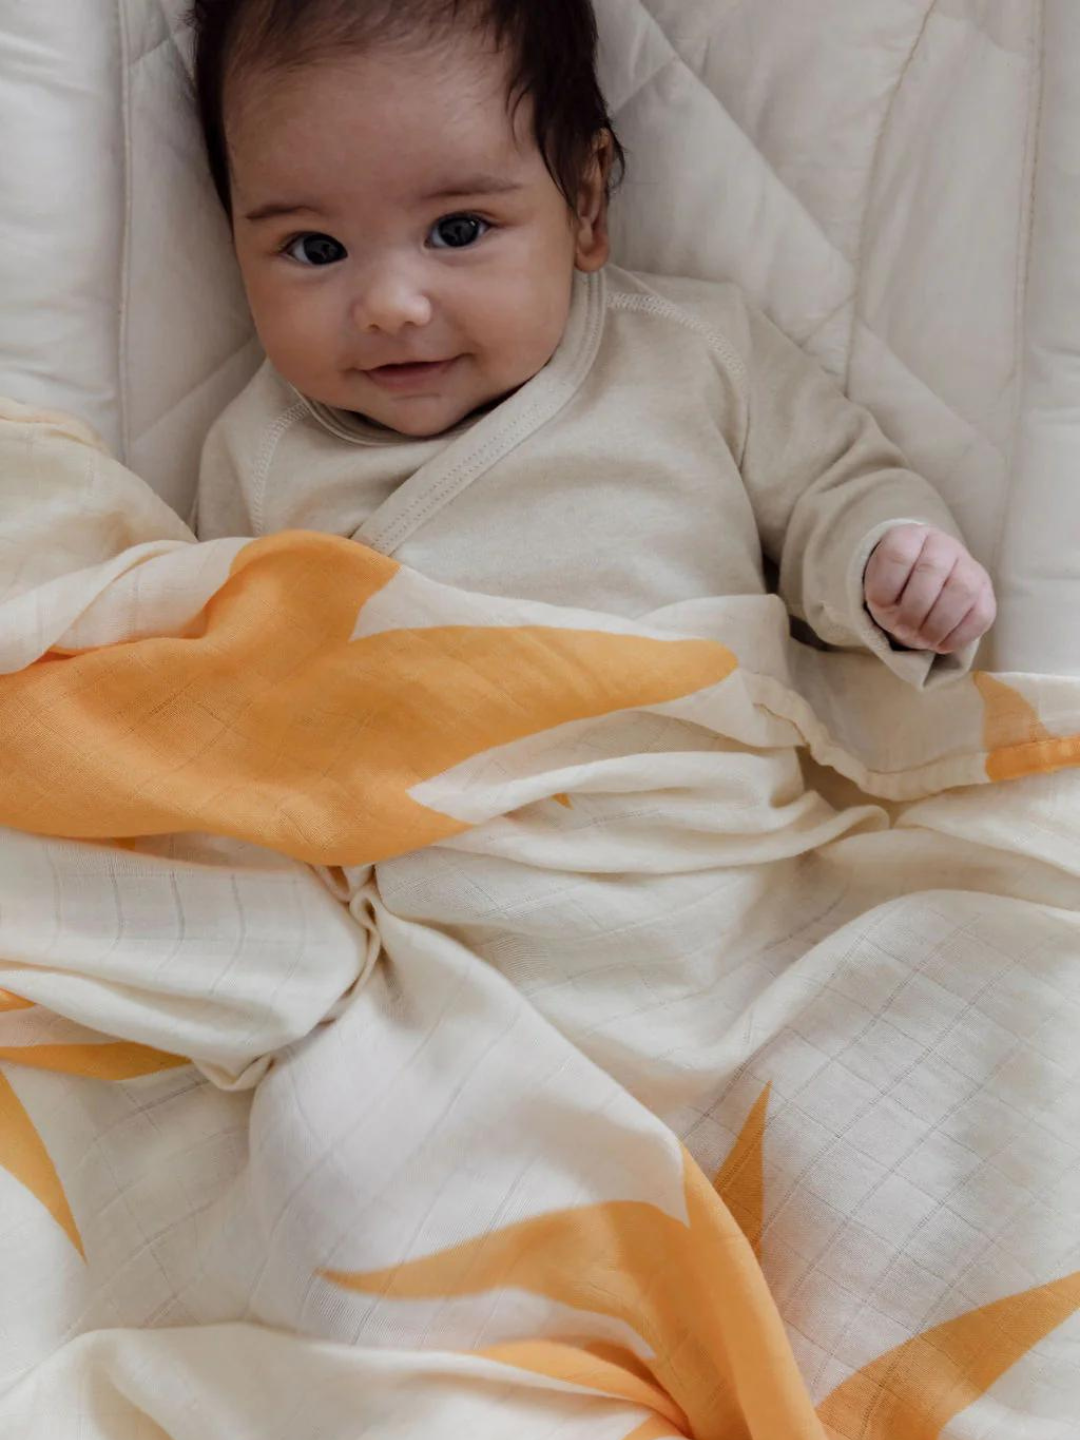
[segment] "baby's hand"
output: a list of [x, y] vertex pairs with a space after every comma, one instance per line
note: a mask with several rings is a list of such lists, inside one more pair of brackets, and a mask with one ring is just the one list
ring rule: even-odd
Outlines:
[[950, 654], [961, 650], [990, 630], [996, 615], [996, 602], [990, 577], [960, 542], [940, 530], [920, 525], [901, 525], [889, 531], [873, 551], [864, 576], [864, 590], [867, 607], [876, 623], [906, 648]]

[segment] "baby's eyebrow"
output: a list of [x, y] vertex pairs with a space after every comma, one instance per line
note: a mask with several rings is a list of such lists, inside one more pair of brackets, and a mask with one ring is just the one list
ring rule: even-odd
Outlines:
[[290, 202], [271, 202], [256, 208], [246, 213], [244, 217], [248, 222], [258, 222], [263, 220], [302, 213], [317, 213], [317, 207], [308, 203], [288, 201]]
[[477, 174], [468, 176], [426, 194], [422, 198], [425, 202], [455, 199], [477, 195], [502, 194], [520, 190], [525, 186], [520, 182], [488, 174]]
[[[510, 193], [524, 188], [524, 183], [488, 174], [469, 175], [421, 196], [423, 203], [460, 199], [467, 197]], [[245, 213], [244, 218], [251, 223], [303, 213], [312, 214], [319, 213], [319, 207], [304, 201], [283, 201], [264, 204]]]

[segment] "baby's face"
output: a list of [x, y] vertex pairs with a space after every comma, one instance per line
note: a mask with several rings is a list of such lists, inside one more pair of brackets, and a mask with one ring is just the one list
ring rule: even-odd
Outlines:
[[580, 215], [572, 215], [532, 139], [532, 114], [525, 104], [511, 120], [502, 63], [475, 41], [412, 54], [389, 50], [239, 78], [227, 100], [235, 243], [258, 334], [275, 368], [304, 395], [412, 436], [433, 436], [524, 384], [549, 361], [566, 327], [574, 268], [598, 269], [608, 257], [602, 181], [598, 169], [583, 186]]

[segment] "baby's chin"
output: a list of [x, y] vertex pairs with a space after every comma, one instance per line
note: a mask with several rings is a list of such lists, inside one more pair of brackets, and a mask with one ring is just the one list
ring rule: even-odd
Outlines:
[[433, 439], [454, 430], [466, 420], [473, 412], [456, 407], [441, 414], [434, 414], [426, 416], [422, 413], [410, 414], [373, 412], [369, 409], [362, 409], [355, 412], [359, 417], [371, 424], [395, 434], [418, 440]]
[[347, 407], [364, 421], [393, 433], [420, 440], [437, 438], [481, 417], [510, 396], [514, 390], [506, 390], [489, 397], [471, 398], [450, 402], [441, 398], [424, 398], [393, 404], [367, 404], [363, 402]]

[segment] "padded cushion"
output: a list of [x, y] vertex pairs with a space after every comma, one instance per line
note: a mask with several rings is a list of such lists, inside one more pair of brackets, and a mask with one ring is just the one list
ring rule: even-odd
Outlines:
[[182, 512], [189, 506], [202, 438], [210, 422], [258, 364], [258, 357], [223, 218], [206, 177], [182, 59], [173, 34], [182, 6], [152, 0], [34, 0], [33, 4], [5, 7], [0, 25], [0, 183], [5, 199], [0, 227], [0, 293], [4, 296], [5, 322], [0, 333], [0, 390], [17, 399], [68, 409], [91, 423], [117, 452]]

